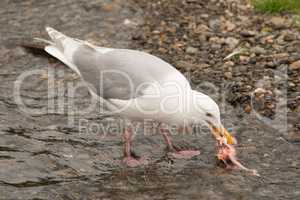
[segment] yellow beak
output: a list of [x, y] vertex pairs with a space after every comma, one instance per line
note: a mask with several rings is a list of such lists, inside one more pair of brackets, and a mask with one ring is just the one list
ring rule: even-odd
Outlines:
[[236, 144], [236, 140], [226, 129], [222, 127], [223, 128], [217, 128], [213, 126], [212, 129], [212, 131], [214, 135], [217, 139], [220, 138], [226, 138], [227, 144], [232, 145], [232, 144]]
[[226, 139], [228, 144], [233, 145], [231, 144], [236, 144], [236, 140], [224, 127], [223, 132], [223, 133]]

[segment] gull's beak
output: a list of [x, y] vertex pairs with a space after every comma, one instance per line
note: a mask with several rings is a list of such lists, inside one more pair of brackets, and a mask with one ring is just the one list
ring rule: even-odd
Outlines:
[[224, 128], [223, 127], [223, 131], [222, 129], [225, 138], [226, 138], [228, 144], [232, 145], [237, 143], [236, 139]]
[[230, 145], [235, 144], [237, 143], [235, 138], [224, 128], [223, 127], [219, 128], [215, 127], [216, 126], [211, 126], [211, 129], [213, 134], [217, 139], [224, 138], [226, 139], [226, 143]]

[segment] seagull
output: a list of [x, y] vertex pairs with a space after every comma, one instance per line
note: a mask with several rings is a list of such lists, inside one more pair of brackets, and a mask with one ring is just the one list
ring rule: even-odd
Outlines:
[[[89, 42], [69, 37], [58, 31], [50, 27], [45, 28], [51, 40], [47, 40], [39, 38], [34, 38], [47, 43], [44, 50], [62, 62], [75, 72], [86, 84], [92, 96], [98, 98], [103, 102], [109, 112], [126, 120], [133, 121], [142, 121], [146, 119], [151, 119], [161, 124], [159, 131], [163, 137], [172, 156], [176, 158], [191, 158], [201, 153], [196, 150], [179, 150], [174, 146], [170, 137], [170, 131], [162, 125], [174, 125], [180, 129], [190, 128], [194, 125], [203, 125], [208, 127], [217, 141], [222, 145], [232, 145], [236, 143], [235, 139], [224, 127], [221, 122], [219, 108], [216, 102], [209, 96], [192, 89], [188, 81], [183, 74], [170, 64], [159, 58], [150, 54], [141, 51], [126, 49], [118, 49], [102, 47], [97, 46]], [[124, 156], [123, 163], [130, 167], [134, 167], [145, 164], [149, 161], [144, 157], [136, 158], [131, 152], [133, 130], [127, 125], [122, 135], [124, 142]], [[228, 150], [223, 156], [228, 157]], [[222, 154], [217, 156], [222, 158]]]

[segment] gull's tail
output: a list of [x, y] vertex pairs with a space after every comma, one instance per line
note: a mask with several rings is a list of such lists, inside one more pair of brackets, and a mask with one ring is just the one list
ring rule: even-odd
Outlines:
[[62, 51], [64, 51], [64, 47], [66, 46], [67, 40], [70, 38], [66, 36], [60, 32], [59, 32], [56, 30], [50, 27], [47, 27], [45, 28], [49, 36], [52, 40], [52, 43], [54, 43], [56, 47], [57, 48]]
[[46, 52], [47, 52], [54, 57], [58, 59], [69, 67], [73, 70], [79, 75], [80, 75], [80, 73], [78, 69], [73, 63], [73, 54], [76, 49], [81, 45], [80, 41], [67, 36], [60, 32], [50, 27], [46, 27], [46, 30], [48, 34], [51, 39], [51, 41], [40, 38], [33, 38], [35, 39], [42, 42], [44, 42], [48, 45], [44, 48]]
[[50, 27], [47, 27], [45, 28], [48, 34], [52, 41], [41, 38], [34, 38], [34, 39], [45, 43], [56, 47], [57, 48], [61, 51], [63, 52], [67, 44], [68, 39], [69, 41], [69, 43], [71, 38], [68, 37], [62, 33]]
[[[95, 51], [99, 50], [99, 52], [103, 51], [106, 52], [110, 49], [99, 47], [97, 47], [85, 41], [69, 37], [58, 31], [50, 27], [46, 27], [46, 30], [51, 40], [47, 40], [39, 38], [33, 38], [35, 39], [42, 42], [46, 43], [47, 45], [44, 49], [45, 51], [65, 64], [74, 71], [80, 76], [81, 76], [81, 74], [79, 70], [76, 66], [73, 61], [73, 56], [77, 49], [81, 47], [84, 45]], [[93, 100], [96, 99], [103, 103], [104, 108], [117, 109], [112, 104], [96, 94], [93, 90], [88, 87], [93, 98]]]

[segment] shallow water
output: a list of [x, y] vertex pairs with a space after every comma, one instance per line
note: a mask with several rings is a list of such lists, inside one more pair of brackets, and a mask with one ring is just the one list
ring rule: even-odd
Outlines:
[[[268, 126], [254, 116], [248, 115], [241, 116], [233, 107], [226, 106], [223, 117], [226, 127], [232, 128], [239, 142], [237, 148], [239, 160], [247, 167], [257, 169], [262, 177], [255, 177], [243, 171], [228, 171], [217, 165], [213, 138], [205, 129], [201, 134], [185, 135], [176, 135], [172, 137], [176, 145], [185, 148], [199, 149], [202, 154], [190, 160], [176, 160], [168, 157], [162, 138], [156, 134], [145, 135], [140, 129], [133, 143], [136, 155], [147, 155], [150, 159], [150, 164], [143, 167], [131, 169], [124, 167], [120, 162], [122, 155], [122, 142], [118, 131], [102, 129], [98, 127], [93, 131], [79, 133], [76, 125], [80, 120], [88, 123], [92, 129], [94, 125], [110, 123], [96, 112], [81, 116], [70, 114], [66, 92], [49, 94], [53, 90], [48, 88], [49, 75], [55, 74], [55, 88], [67, 83], [80, 82], [63, 65], [39, 52], [26, 51], [14, 45], [34, 36], [44, 35], [43, 27], [48, 24], [72, 36], [84, 39], [88, 38], [103, 45], [126, 48], [131, 46], [131, 36], [135, 34], [135, 26], [124, 26], [124, 20], [129, 19], [139, 24], [143, 19], [144, 11], [129, 2], [104, 0], [82, 1], [65, 1], [59, 3], [55, 1], [37, 2], [28, 0], [20, 2], [16, 1], [2, 1], [0, 14], [5, 17], [0, 18], [1, 32], [1, 41], [4, 45], [0, 49], [1, 68], [0, 79], [0, 199], [215, 199], [296, 199], [300, 196], [299, 189], [299, 144], [284, 140], [284, 134]], [[38, 69], [45, 70], [45, 74], [29, 77], [22, 86], [21, 94], [30, 109], [36, 108], [45, 112], [27, 115], [17, 106], [13, 97], [13, 89], [16, 78], [25, 71]], [[74, 99], [74, 104], [83, 108], [90, 102], [86, 91], [81, 91]], [[62, 109], [55, 104], [49, 109], [49, 102], [57, 102], [61, 97], [65, 101]]]

